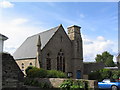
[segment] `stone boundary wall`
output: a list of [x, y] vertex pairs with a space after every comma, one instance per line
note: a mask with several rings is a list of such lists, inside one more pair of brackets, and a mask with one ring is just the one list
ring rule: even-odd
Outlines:
[[94, 62], [90, 63], [86, 62], [88, 63], [84, 63], [84, 75], [87, 75], [94, 71], [102, 69], [106, 66], [105, 65], [104, 63], [92, 63]]
[[2, 54], [2, 88], [9, 87], [16, 87], [24, 85], [23, 84], [24, 79], [24, 75], [15, 61], [13, 57], [14, 56], [9, 55], [11, 54], [5, 53], [0, 53], [1, 56]]
[[[36, 80], [40, 83], [48, 83], [51, 87], [58, 88], [59, 88], [59, 87], [63, 82], [65, 80], [70, 80], [66, 78], [36, 78], [33, 80]], [[79, 80], [84, 81], [88, 81], [88, 86], [90, 89], [94, 89], [98, 88], [98, 82], [96, 80], [92, 80], [78, 79], [71, 79], [74, 80]]]

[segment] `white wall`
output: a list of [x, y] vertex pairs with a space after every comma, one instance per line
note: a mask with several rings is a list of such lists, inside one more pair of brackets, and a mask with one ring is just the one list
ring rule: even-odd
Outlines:
[[0, 52], [3, 52], [3, 40], [0, 39]]

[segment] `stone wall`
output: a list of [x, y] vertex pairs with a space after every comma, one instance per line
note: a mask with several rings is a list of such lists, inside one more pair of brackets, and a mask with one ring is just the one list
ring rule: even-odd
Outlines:
[[[32, 65], [33, 66], [35, 66], [35, 59], [24, 59], [20, 60], [16, 60], [16, 62], [23, 73], [26, 75], [25, 73], [25, 69], [29, 66], [30, 66], [30, 62]], [[22, 66], [22, 64], [23, 64], [23, 65]]]
[[120, 70], [120, 63], [118, 66], [118, 70]]
[[17, 64], [13, 58], [10, 54], [2, 53], [1, 52], [2, 56], [2, 86], [5, 87], [17, 87], [22, 86], [23, 82], [22, 84], [24, 76], [24, 75]]
[[84, 75], [88, 75], [90, 73], [97, 70], [102, 69], [105, 67], [105, 64], [101, 63], [92, 63], [94, 62], [89, 63], [85, 62], [87, 63], [84, 63]]
[[[51, 58], [51, 69], [57, 70], [57, 56], [61, 49], [64, 54], [65, 62], [65, 73], [71, 72], [72, 74], [73, 72], [73, 78], [77, 78], [77, 75], [76, 74], [78, 70], [81, 71], [81, 77], [82, 79], [83, 71], [83, 60], [81, 60], [82, 56], [82, 52], [81, 48], [79, 49], [77, 49], [77, 46], [75, 42], [73, 43], [69, 38], [67, 34], [64, 30], [63, 27], [60, 27], [58, 31], [56, 32], [55, 32], [54, 36], [53, 36], [42, 50], [42, 68], [46, 69], [46, 59], [48, 52], [49, 54], [49, 58]], [[82, 45], [80, 43], [82, 42], [80, 40], [78, 45]], [[73, 49], [73, 45], [75, 49], [74, 51]], [[75, 58], [73, 55], [73, 54], [76, 56]], [[78, 58], [79, 53], [80, 55]], [[80, 50], [79, 51], [79, 52], [76, 51]], [[77, 40], [79, 40], [78, 38]], [[80, 35], [79, 36], [80, 38]]]
[[61, 26], [59, 29], [49, 41], [46, 45], [42, 50], [42, 68], [46, 69], [46, 61], [47, 55], [49, 52], [49, 56], [51, 59], [51, 69], [56, 70], [57, 70], [57, 58], [59, 51], [60, 53], [60, 48], [64, 54], [65, 60], [65, 70], [66, 74], [68, 72], [73, 72], [72, 64], [70, 63], [73, 63], [72, 58], [71, 60], [72, 56], [72, 52], [71, 54], [72, 50], [72, 44], [69, 38], [66, 33]]
[[[61, 78], [35, 78], [35, 80], [36, 80], [40, 83], [46, 83], [50, 85], [50, 87], [56, 88], [60, 88], [58, 87], [64, 82], [62, 81], [67, 80], [69, 79]], [[79, 79], [79, 80], [82, 80], [80, 81], [84, 80], [82, 81], [88, 81], [88, 87], [92, 89], [98, 88], [98, 85], [96, 80], [91, 80]], [[73, 79], [71, 80], [78, 80], [78, 79]]]

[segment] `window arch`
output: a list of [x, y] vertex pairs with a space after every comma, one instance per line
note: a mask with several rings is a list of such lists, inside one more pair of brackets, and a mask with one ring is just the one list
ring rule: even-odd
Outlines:
[[46, 62], [46, 68], [47, 70], [51, 70], [51, 58], [48, 56], [50, 56], [49, 52], [47, 55]]
[[30, 66], [32, 66], [32, 63], [30, 61]]
[[63, 53], [61, 48], [59, 53], [58, 51], [57, 60], [57, 70], [65, 72], [65, 60], [64, 53]]
[[22, 69], [24, 69], [24, 63], [21, 64]]

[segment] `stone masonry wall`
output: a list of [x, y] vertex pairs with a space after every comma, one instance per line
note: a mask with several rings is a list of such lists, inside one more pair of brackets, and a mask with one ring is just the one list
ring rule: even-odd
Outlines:
[[22, 83], [21, 82], [23, 81], [24, 75], [17, 64], [13, 58], [10, 54], [2, 53], [2, 83], [3, 87], [16, 87], [21, 85]]
[[106, 66], [102, 63], [84, 63], [84, 75], [87, 75], [92, 72], [100, 69], [102, 69]]
[[[35, 80], [36, 80], [40, 83], [46, 83], [50, 85], [50, 86], [55, 88], [59, 88], [59, 87], [63, 82], [64, 81], [69, 79], [61, 78], [35, 78]], [[80, 79], [79, 80], [88, 81], [88, 87], [92, 89], [98, 88], [98, 85], [96, 80], [88, 80]], [[78, 80], [78, 79], [71, 79], [74, 80]]]
[[[26, 75], [25, 71], [28, 66], [35, 66], [35, 59], [24, 59], [22, 60], [16, 60], [16, 62], [21, 70], [24, 74], [25, 75]], [[32, 65], [30, 65], [31, 62]], [[22, 64], [23, 64], [23, 65], [22, 66]]]

